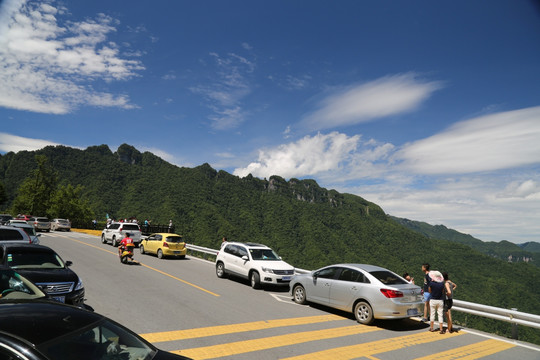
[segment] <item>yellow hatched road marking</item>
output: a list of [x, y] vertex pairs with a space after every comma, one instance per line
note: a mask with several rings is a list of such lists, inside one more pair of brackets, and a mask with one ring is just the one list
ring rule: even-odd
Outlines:
[[412, 346], [444, 339], [460, 335], [460, 333], [442, 335], [437, 332], [423, 332], [417, 334], [397, 337], [365, 343], [326, 350], [283, 359], [281, 360], [330, 360], [341, 359], [339, 360], [355, 359], [361, 357], [369, 357], [373, 355], [396, 350]]
[[478, 359], [487, 356], [515, 347], [515, 345], [502, 341], [490, 339], [477, 343], [453, 349], [443, 352], [430, 355], [425, 357], [418, 358], [415, 360], [430, 360], [434, 358], [445, 360], [456, 359]]
[[245, 353], [281, 347], [313, 341], [340, 337], [365, 333], [382, 330], [375, 327], [357, 325], [353, 326], [302, 332], [256, 339], [204, 347], [173, 351], [172, 352], [198, 360], [209, 359], [240, 354]]
[[339, 320], [343, 320], [346, 318], [336, 315], [324, 315], [320, 316], [301, 317], [297, 318], [280, 319], [225, 325], [192, 329], [141, 334], [141, 336], [151, 343], [180, 340], [204, 337], [243, 332], [289, 326], [311, 324]]

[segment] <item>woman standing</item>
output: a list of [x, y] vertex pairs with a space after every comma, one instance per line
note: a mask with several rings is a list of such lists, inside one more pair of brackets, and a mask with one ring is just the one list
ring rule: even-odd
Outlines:
[[443, 272], [443, 276], [445, 283], [445, 289], [446, 297], [444, 301], [444, 305], [443, 309], [447, 320], [447, 328], [450, 333], [453, 332], [451, 313], [451, 309], [453, 305], [453, 291], [457, 288], [456, 284], [449, 280], [448, 272]]

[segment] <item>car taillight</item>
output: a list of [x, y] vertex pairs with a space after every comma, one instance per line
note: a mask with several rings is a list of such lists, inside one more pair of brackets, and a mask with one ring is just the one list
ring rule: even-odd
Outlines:
[[388, 289], [380, 289], [381, 293], [388, 298], [395, 298], [402, 297], [405, 295], [400, 291], [399, 291]]
[[169, 246], [167, 242], [163, 242], [163, 247], [167, 247], [168, 249]]

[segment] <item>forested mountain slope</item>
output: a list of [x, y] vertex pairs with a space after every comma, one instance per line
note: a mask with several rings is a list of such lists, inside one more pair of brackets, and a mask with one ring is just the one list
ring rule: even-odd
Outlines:
[[[33, 152], [21, 151], [0, 156], [0, 181], [4, 183], [8, 199], [7, 208], [16, 196], [17, 188], [36, 165], [35, 154], [45, 155], [54, 169], [58, 172], [60, 183], [84, 186], [83, 194], [89, 201], [98, 219], [103, 220], [107, 213], [112, 217], [123, 218], [136, 217], [140, 220], [149, 219], [156, 223], [165, 223], [172, 219], [178, 232], [190, 243], [215, 248], [219, 246], [221, 237], [225, 236], [234, 241], [252, 241], [266, 244], [274, 248], [284, 259], [299, 268], [312, 269], [332, 263], [354, 262], [375, 264], [389, 268], [398, 273], [409, 272], [421, 283], [421, 263], [426, 262], [432, 263], [432, 268], [447, 271], [459, 286], [456, 297], [460, 299], [540, 314], [540, 268], [524, 263], [510, 263], [484, 254], [468, 245], [440, 239], [431, 239], [392, 220], [379, 206], [360, 197], [322, 188], [313, 180], [284, 179], [276, 176], [263, 180], [250, 176], [240, 178], [223, 171], [216, 171], [206, 164], [193, 168], [177, 167], [148, 152], [142, 153], [125, 143], [114, 153], [105, 144], [81, 150], [61, 146], [49, 147]], [[539, 342], [540, 336], [531, 329], [523, 329], [534, 339]], [[500, 333], [510, 331], [505, 324], [497, 324]]]
[[431, 239], [441, 239], [455, 242], [467, 245], [487, 255], [507, 261], [512, 262], [524, 262], [532, 264], [536, 266], [540, 266], [540, 244], [534, 242], [518, 245], [505, 240], [498, 242], [485, 242], [475, 238], [470, 235], [461, 233], [455, 230], [450, 229], [443, 225], [433, 225], [423, 222], [390, 216], [396, 222], [412, 230], [420, 233]]

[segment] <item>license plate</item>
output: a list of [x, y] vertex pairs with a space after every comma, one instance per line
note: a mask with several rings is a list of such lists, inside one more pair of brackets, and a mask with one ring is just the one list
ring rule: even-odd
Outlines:
[[52, 299], [59, 302], [64, 303], [65, 303], [65, 296], [53, 296]]
[[289, 281], [293, 278], [290, 276], [283, 276], [282, 279], [284, 281]]
[[418, 315], [418, 309], [414, 308], [415, 309], [408, 309], [407, 311], [407, 315], [411, 316], [416, 315]]
[[182, 252], [180, 251], [174, 251], [174, 254], [179, 254]]

